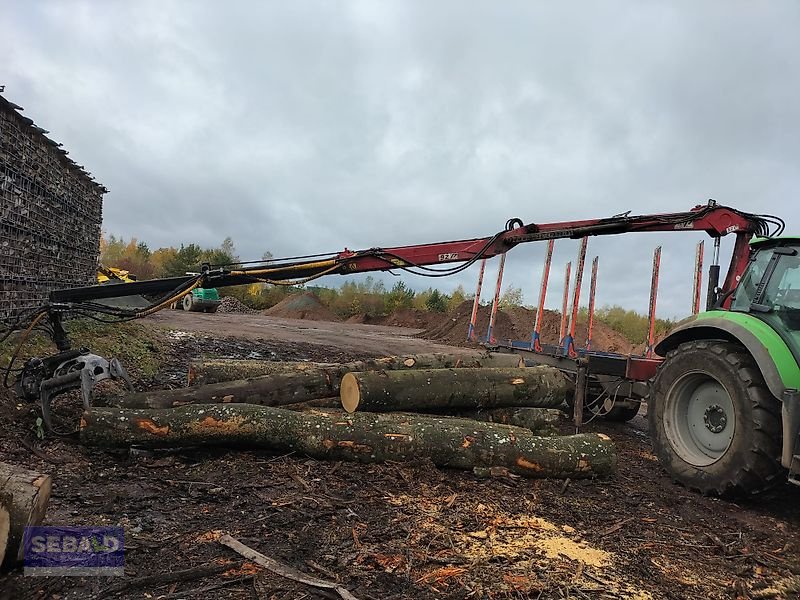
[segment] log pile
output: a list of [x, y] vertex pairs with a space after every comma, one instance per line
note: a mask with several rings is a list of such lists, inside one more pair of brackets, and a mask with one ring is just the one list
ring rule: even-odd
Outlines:
[[365, 462], [427, 458], [438, 466], [473, 470], [476, 474], [499, 471], [526, 477], [585, 477], [612, 474], [617, 464], [614, 444], [606, 435], [588, 434], [561, 436], [556, 435], [569, 384], [558, 370], [543, 366], [526, 368], [518, 356], [494, 354], [475, 356], [431, 354], [334, 364], [204, 360], [191, 364], [188, 388], [132, 394], [115, 399], [110, 407], [94, 407], [81, 418], [81, 440], [88, 445], [109, 448], [130, 446], [169, 447], [214, 445], [260, 447], [279, 452], [291, 451], [316, 458]]

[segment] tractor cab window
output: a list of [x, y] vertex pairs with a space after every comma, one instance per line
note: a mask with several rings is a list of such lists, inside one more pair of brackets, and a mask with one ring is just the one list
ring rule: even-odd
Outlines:
[[792, 256], [783, 254], [777, 262], [775, 270], [768, 283], [763, 298], [762, 304], [772, 308], [773, 312], [780, 318], [786, 328], [792, 331], [800, 331], [800, 254]]
[[748, 312], [754, 299], [757, 288], [766, 270], [766, 268], [772, 256], [772, 252], [766, 252], [762, 251], [757, 253], [753, 258], [745, 272], [742, 276], [741, 280], [736, 290], [731, 306], [732, 310], [736, 310]]

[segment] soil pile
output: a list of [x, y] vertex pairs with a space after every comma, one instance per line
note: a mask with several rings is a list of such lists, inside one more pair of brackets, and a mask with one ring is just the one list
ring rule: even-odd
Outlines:
[[263, 312], [267, 315], [285, 318], [314, 320], [323, 321], [342, 321], [339, 317], [322, 304], [317, 296], [313, 293], [307, 292], [307, 293], [291, 295], [272, 307]]
[[[439, 322], [426, 329], [420, 336], [425, 338], [444, 342], [450, 344], [465, 344], [473, 305], [472, 301], [465, 301], [449, 314], [439, 316]], [[499, 340], [518, 339], [518, 334], [510, 317], [505, 311], [498, 310], [494, 327], [494, 337]], [[479, 339], [486, 335], [491, 310], [490, 306], [480, 306], [477, 314], [476, 331]]]
[[227, 296], [222, 298], [217, 311], [223, 313], [258, 314], [258, 311], [251, 308], [242, 303], [241, 301], [234, 297], [230, 296]]
[[344, 321], [348, 323], [365, 324], [377, 324], [381, 322], [382, 317], [376, 317], [366, 314], [360, 313], [351, 316]]
[[429, 312], [411, 308], [400, 309], [380, 320], [380, 324], [392, 326], [426, 329], [441, 323], [448, 315], [441, 313]]
[[[452, 344], [461, 344], [465, 343], [472, 310], [472, 301], [465, 301], [442, 321], [427, 328], [420, 336], [425, 338]], [[498, 310], [493, 334], [497, 341], [518, 340], [530, 340], [535, 321], [535, 311], [520, 307], [505, 310]], [[631, 353], [633, 345], [621, 334], [602, 323], [595, 321], [593, 328], [592, 350], [626, 353]], [[560, 313], [546, 309], [543, 314], [543, 322], [540, 329], [541, 341], [546, 344], [558, 344], [561, 319]], [[478, 311], [476, 328], [479, 339], [486, 335], [491, 308], [490, 306], [481, 306]], [[576, 328], [577, 345], [585, 347], [587, 332], [587, 322], [579, 318]]]
[[[633, 344], [623, 335], [605, 324], [595, 320], [593, 325], [592, 340], [592, 349], [595, 350], [628, 354], [633, 350]], [[515, 307], [507, 311], [511, 319], [515, 329], [521, 336], [514, 339], [523, 340], [529, 339], [535, 323], [535, 311], [521, 307]], [[560, 312], [545, 309], [542, 324], [540, 328], [541, 343], [548, 344], [558, 344], [561, 321], [561, 316]], [[576, 341], [579, 347], [585, 347], [588, 330], [588, 321], [584, 316], [579, 316], [576, 326]]]

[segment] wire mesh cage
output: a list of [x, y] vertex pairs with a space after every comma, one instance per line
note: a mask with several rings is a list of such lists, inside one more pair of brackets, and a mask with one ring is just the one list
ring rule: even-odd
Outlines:
[[9, 319], [43, 303], [51, 290], [92, 284], [95, 280], [102, 216], [102, 199], [106, 189], [98, 183], [80, 166], [70, 159], [60, 145], [47, 137], [46, 132], [18, 112], [20, 108], [0, 96], [0, 318]]

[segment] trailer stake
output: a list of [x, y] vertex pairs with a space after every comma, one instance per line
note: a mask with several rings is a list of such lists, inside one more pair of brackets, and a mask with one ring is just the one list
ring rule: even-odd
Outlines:
[[586, 350], [591, 350], [595, 304], [596, 289], [598, 269], [599, 256], [597, 256], [593, 259], [589, 295], [588, 320], [587, 331]]
[[575, 334], [578, 315], [583, 272], [585, 264], [585, 260], [588, 238], [583, 237], [580, 244], [577, 261], [577, 266], [575, 274], [575, 283], [573, 293], [573, 301], [571, 314], [569, 324], [569, 332], [563, 345], [565, 353], [570, 356], [578, 356], [575, 347]]
[[496, 342], [493, 331], [498, 307], [501, 290], [504, 267], [506, 256], [505, 252], [500, 258], [500, 263], [498, 273], [495, 293], [492, 305], [489, 323], [486, 338], [486, 343], [493, 344]]
[[547, 290], [549, 275], [554, 247], [555, 240], [549, 240], [547, 248], [541, 281], [539, 298], [534, 327], [531, 339], [531, 349], [538, 352], [542, 352], [540, 335]]
[[696, 248], [695, 266], [693, 286], [692, 313], [693, 315], [697, 315], [700, 311], [700, 307], [702, 291], [702, 279], [703, 275], [702, 271], [703, 267], [704, 249], [704, 241], [699, 241]]
[[567, 315], [569, 295], [571, 270], [571, 262], [566, 263], [565, 275], [565, 279], [561, 318], [559, 337], [559, 344], [561, 348], [563, 348], [565, 339], [567, 322]]
[[481, 262], [477, 286], [472, 311], [471, 317], [468, 329], [467, 340], [471, 342], [476, 341], [476, 335], [475, 330], [483, 280], [487, 260], [485, 257]]
[[649, 325], [646, 354], [646, 358], [652, 358], [653, 352], [655, 333], [656, 311], [661, 253], [661, 246], [657, 246], [654, 252], [652, 276], [651, 281], [651, 286], [648, 317]]

